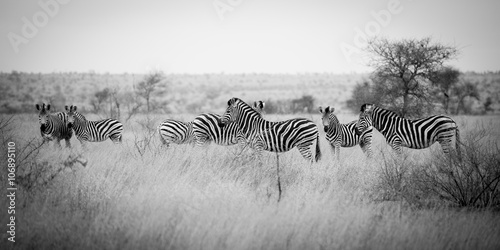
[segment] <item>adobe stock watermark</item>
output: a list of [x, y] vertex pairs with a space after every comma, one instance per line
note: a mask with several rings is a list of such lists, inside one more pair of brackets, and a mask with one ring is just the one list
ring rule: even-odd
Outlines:
[[30, 39], [34, 38], [38, 34], [39, 30], [44, 27], [48, 24], [50, 19], [55, 17], [58, 13], [60, 9], [61, 5], [64, 5], [70, 2], [70, 0], [40, 0], [38, 4], [41, 10], [33, 14], [31, 18], [23, 17], [21, 19], [23, 24], [19, 33], [10, 32], [6, 35], [15, 53], [19, 53], [19, 47], [21, 44], [25, 44], [29, 43]]
[[[362, 50], [368, 45], [368, 41], [369, 37], [377, 36], [381, 33], [382, 29], [388, 26], [391, 22], [394, 16], [401, 13], [403, 11], [403, 7], [400, 0], [388, 0], [386, 7], [387, 8], [377, 11], [372, 10], [370, 13], [372, 18], [373, 19], [366, 23], [363, 30], [358, 27], [355, 27], [355, 35], [353, 39], [352, 44], [344, 42], [340, 43], [340, 48], [344, 56], [349, 63], [356, 61], [359, 63], [362, 63]], [[406, 0], [411, 1], [413, 0]]]
[[15, 156], [16, 150], [15, 146], [16, 146], [14, 142], [8, 142], [7, 146], [7, 162], [6, 166], [8, 171], [7, 178], [8, 182], [7, 187], [7, 194], [8, 204], [7, 211], [8, 217], [7, 232], [8, 236], [7, 239], [12, 242], [15, 242], [16, 232], [16, 219], [15, 214], [16, 210], [16, 193], [17, 189], [16, 182], [16, 163]]
[[218, 16], [221, 21], [224, 21], [225, 17], [225, 14], [228, 12], [232, 12], [237, 6], [241, 5], [244, 0], [214, 0], [213, 3], [214, 8]]

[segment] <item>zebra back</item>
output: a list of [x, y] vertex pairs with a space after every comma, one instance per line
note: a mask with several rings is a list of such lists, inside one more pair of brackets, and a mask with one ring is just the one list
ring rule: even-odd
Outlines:
[[160, 136], [160, 139], [164, 145], [168, 145], [170, 142], [178, 144], [189, 143], [193, 141], [194, 139], [193, 126], [193, 122], [186, 122], [168, 119], [161, 123], [158, 127], [158, 132]]

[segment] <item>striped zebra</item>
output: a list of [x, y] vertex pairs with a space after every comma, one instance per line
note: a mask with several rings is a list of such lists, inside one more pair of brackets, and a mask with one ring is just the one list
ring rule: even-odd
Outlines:
[[83, 141], [95, 142], [99, 142], [104, 141], [109, 138], [111, 140], [115, 143], [120, 143], [122, 140], [123, 125], [118, 121], [110, 118], [98, 121], [89, 121], [81, 114], [76, 111], [78, 107], [74, 106], [65, 106], [66, 111], [68, 116], [68, 127], [73, 129], [79, 141], [83, 144]]
[[321, 153], [319, 145], [319, 135], [317, 126], [312, 121], [302, 118], [291, 119], [286, 121], [274, 122], [268, 121], [263, 119], [260, 114], [243, 101], [237, 98], [233, 98], [228, 101], [228, 107], [221, 119], [221, 123], [227, 125], [232, 123], [236, 123], [240, 132], [247, 140], [251, 142], [252, 147], [260, 153], [263, 150], [274, 152], [285, 152], [297, 147], [302, 156], [313, 163], [312, 152], [312, 145], [316, 139], [316, 143], [315, 162], [321, 158]]
[[353, 121], [346, 124], [341, 124], [337, 117], [334, 113], [335, 109], [328, 106], [324, 109], [320, 105], [319, 110], [322, 115], [322, 123], [326, 134], [326, 138], [332, 147], [333, 154], [336, 154], [338, 161], [340, 158], [340, 147], [351, 147], [359, 145], [364, 153], [370, 158], [372, 157], [372, 151], [371, 147], [372, 139], [372, 135], [373, 129], [369, 128], [360, 135], [356, 134], [356, 127], [357, 121]]
[[439, 142], [444, 152], [448, 154], [451, 147], [452, 138], [455, 134], [455, 145], [459, 157], [460, 155], [460, 147], [459, 149], [460, 140], [459, 129], [455, 121], [448, 117], [443, 115], [436, 115], [424, 118], [413, 120], [406, 119], [399, 116], [395, 112], [378, 107], [373, 104], [362, 104], [358, 122], [356, 126], [356, 133], [360, 134], [373, 126], [384, 135], [388, 144], [398, 153], [402, 153], [402, 147], [406, 147], [416, 149], [421, 149], [429, 147], [436, 142]]
[[186, 122], [168, 119], [161, 123], [158, 127], [158, 134], [159, 132], [161, 142], [167, 147], [169, 147], [170, 143], [182, 144], [186, 143], [190, 143], [194, 141], [193, 122]]
[[[221, 126], [220, 121], [222, 117], [217, 114], [213, 114], [202, 114], [196, 117], [193, 122], [193, 130], [197, 146], [202, 146], [213, 141], [217, 144], [226, 146], [231, 145], [239, 143], [243, 146], [248, 142], [242, 134], [238, 132], [239, 130], [237, 123], [230, 123], [225, 126]], [[265, 102], [261, 101], [253, 103], [253, 110], [257, 112], [260, 116], [265, 106]]]
[[66, 147], [71, 147], [70, 140], [73, 134], [73, 130], [67, 127], [68, 116], [64, 113], [60, 112], [53, 114], [49, 111], [51, 106], [52, 105], [43, 103], [41, 107], [39, 104], [34, 105], [39, 112], [39, 119], [40, 129], [41, 135], [44, 141], [50, 141], [55, 139], [56, 145], [57, 146], [61, 147], [60, 141], [64, 139], [66, 143]]

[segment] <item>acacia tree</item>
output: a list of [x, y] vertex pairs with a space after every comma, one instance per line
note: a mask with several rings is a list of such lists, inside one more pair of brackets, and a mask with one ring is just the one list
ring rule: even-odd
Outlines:
[[386, 92], [382, 102], [395, 103], [402, 117], [414, 113], [419, 113], [422, 111], [421, 107], [425, 102], [430, 103], [430, 84], [432, 76], [443, 67], [443, 62], [453, 58], [459, 53], [456, 48], [432, 42], [430, 37], [419, 39], [405, 39], [397, 41], [392, 41], [385, 38], [377, 38], [369, 41], [367, 50], [372, 56], [370, 64], [375, 70], [372, 76], [376, 89]]

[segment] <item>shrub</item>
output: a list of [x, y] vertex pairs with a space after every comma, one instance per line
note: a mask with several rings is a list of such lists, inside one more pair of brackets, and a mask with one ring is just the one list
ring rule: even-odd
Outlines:
[[376, 196], [378, 200], [389, 201], [402, 201], [413, 207], [441, 206], [439, 205], [475, 208], [491, 208], [496, 209], [500, 208], [500, 161], [500, 151], [497, 142], [487, 141], [487, 129], [469, 132], [461, 148], [462, 154], [460, 158], [454, 150], [448, 155], [444, 154], [440, 149], [432, 154], [430, 160], [422, 162], [408, 161], [406, 157], [402, 159], [398, 157], [389, 158], [385, 157], [381, 168], [379, 180], [376, 190]]

